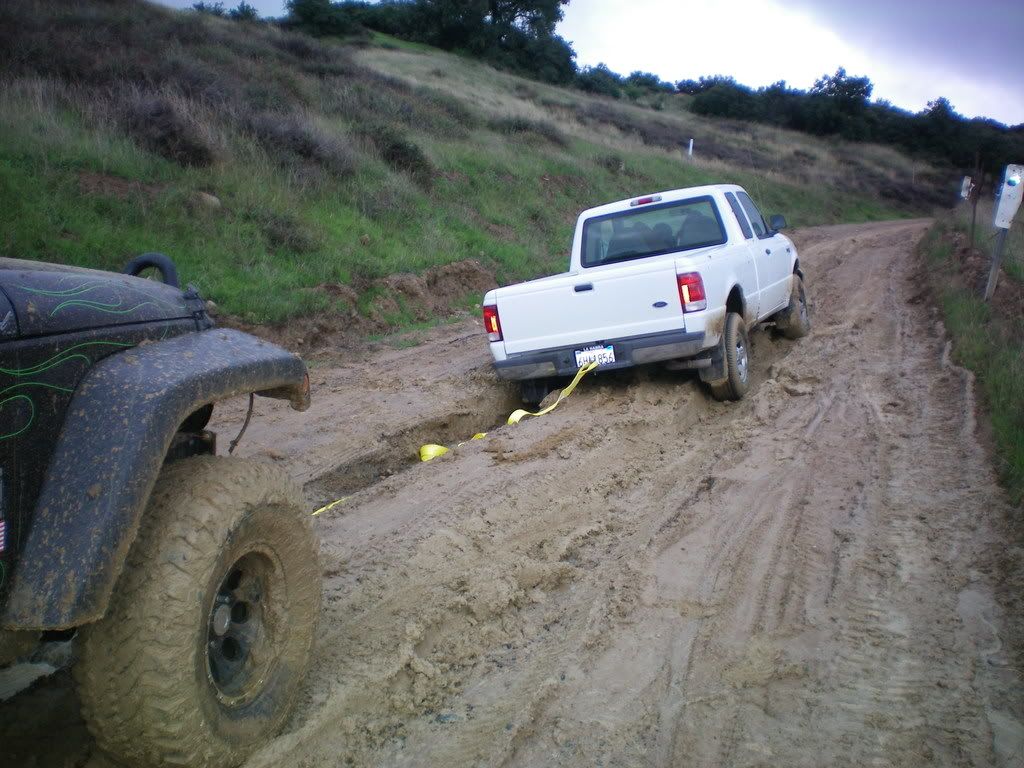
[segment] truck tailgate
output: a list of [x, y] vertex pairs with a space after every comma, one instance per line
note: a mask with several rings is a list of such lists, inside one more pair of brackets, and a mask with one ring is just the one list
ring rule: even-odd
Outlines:
[[578, 274], [563, 275], [499, 289], [497, 301], [507, 355], [619, 338], [684, 329], [683, 313], [679, 298], [675, 266], [671, 260], [660, 259], [652, 262], [639, 261], [590, 269]]

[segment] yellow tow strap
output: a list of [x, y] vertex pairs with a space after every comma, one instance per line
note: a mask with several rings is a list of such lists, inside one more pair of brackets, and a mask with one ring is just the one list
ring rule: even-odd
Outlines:
[[[535, 413], [520, 409], [513, 412], [507, 419], [507, 425], [516, 425], [524, 418], [528, 416], [542, 416], [552, 411], [565, 399], [571, 395], [586, 374], [598, 367], [598, 363], [593, 362], [580, 367], [570, 384], [563, 389], [554, 403], [547, 407]], [[422, 462], [430, 461], [449, 452], [449, 448], [435, 444], [422, 445], [419, 451], [419, 457]], [[486, 433], [477, 433], [470, 440], [486, 438]], [[460, 443], [455, 447], [461, 447], [470, 441]]]
[[[419, 450], [419, 457], [422, 462], [426, 462], [448, 453], [450, 449], [444, 446], [433, 444], [425, 444]], [[485, 438], [488, 433], [477, 433], [470, 438], [470, 441], [465, 441], [459, 444], [455, 447], [461, 447], [471, 441]]]
[[348, 497], [343, 497], [326, 505], [318, 509], [312, 513], [312, 516], [317, 516], [324, 512], [328, 511], [334, 507], [339, 505], [348, 499]]
[[[547, 414], [554, 410], [562, 401], [571, 395], [585, 375], [598, 367], [598, 362], [591, 362], [579, 368], [575, 376], [568, 386], [561, 390], [557, 399], [549, 406], [537, 412], [531, 412], [521, 409], [515, 410], [507, 419], [507, 425], [515, 425], [528, 416], [539, 417]], [[450, 448], [436, 444], [425, 444], [419, 448], [419, 457], [422, 463], [430, 461], [449, 452]], [[343, 497], [324, 506], [313, 512], [312, 516], [317, 516], [343, 503], [349, 497]], [[455, 447], [461, 447], [471, 441], [485, 438], [488, 433], [476, 433], [468, 440], [460, 443]]]
[[518, 424], [522, 419], [528, 416], [542, 416], [552, 411], [565, 399], [570, 396], [584, 376], [591, 371], [598, 367], [598, 362], [591, 362], [581, 367], [577, 372], [570, 384], [562, 390], [555, 402], [540, 411], [535, 413], [520, 409], [515, 411], [508, 417], [507, 424], [512, 425]]

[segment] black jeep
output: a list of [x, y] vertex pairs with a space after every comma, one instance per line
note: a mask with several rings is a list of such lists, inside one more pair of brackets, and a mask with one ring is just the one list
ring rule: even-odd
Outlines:
[[[73, 670], [85, 718], [101, 749], [117, 761], [143, 766], [236, 765], [282, 726], [294, 703], [308, 661], [322, 594], [318, 550], [301, 491], [277, 468], [216, 455], [215, 435], [206, 429], [216, 401], [246, 393], [286, 399], [299, 411], [309, 406], [309, 380], [303, 361], [282, 349], [239, 331], [215, 328], [197, 291], [179, 289], [174, 265], [165, 256], [150, 254], [132, 260], [123, 275], [0, 258], [0, 666], [18, 658], [38, 639], [74, 631], [77, 661]], [[151, 267], [160, 271], [163, 281], [134, 276]]]

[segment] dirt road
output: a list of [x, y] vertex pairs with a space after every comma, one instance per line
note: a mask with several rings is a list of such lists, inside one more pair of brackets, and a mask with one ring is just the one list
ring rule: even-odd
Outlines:
[[[1023, 619], [1006, 608], [1024, 584], [1020, 538], [975, 431], [972, 379], [950, 363], [942, 330], [922, 294], [911, 249], [927, 223], [899, 222], [806, 230], [795, 235], [813, 304], [813, 333], [796, 344], [754, 333], [755, 389], [739, 404], [712, 403], [694, 378], [658, 371], [591, 378], [550, 416], [499, 429], [427, 465], [413, 460], [420, 442], [454, 442], [499, 424], [516, 403], [513, 393], [494, 382], [475, 322], [437, 328], [416, 348], [373, 352], [314, 370], [315, 406], [304, 415], [262, 401], [241, 453], [282, 463], [304, 481], [312, 504], [347, 496], [345, 502], [319, 518], [325, 577], [325, 603], [315, 661], [291, 729], [249, 760], [248, 767], [291, 766], [1001, 766], [1024, 766], [1024, 688], [1020, 679]], [[65, 676], [58, 675], [0, 707], [0, 737], [26, 765], [65, 765], [90, 753]], [[217, 417], [226, 438], [241, 418], [240, 405]], [[34, 737], [61, 727], [63, 745], [33, 743]]]

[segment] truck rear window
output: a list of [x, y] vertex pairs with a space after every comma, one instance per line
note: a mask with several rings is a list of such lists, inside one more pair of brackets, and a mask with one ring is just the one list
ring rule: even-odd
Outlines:
[[588, 219], [584, 224], [583, 235], [582, 266], [587, 267], [642, 258], [725, 243], [726, 235], [717, 207], [710, 195], [679, 201], [649, 205], [633, 210], [618, 212]]

